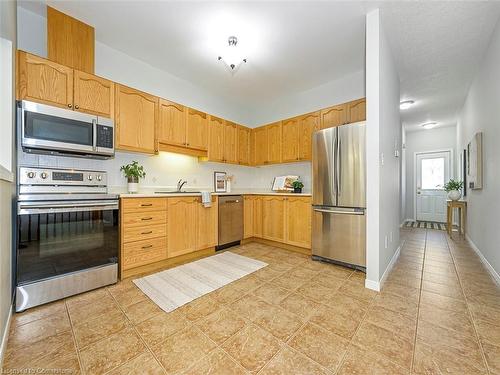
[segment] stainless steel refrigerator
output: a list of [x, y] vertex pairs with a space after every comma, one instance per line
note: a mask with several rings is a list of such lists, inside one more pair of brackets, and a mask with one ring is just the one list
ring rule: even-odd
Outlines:
[[366, 218], [365, 211], [366, 207], [365, 142], [365, 121], [317, 131], [313, 136], [313, 154], [312, 158], [313, 180], [312, 258], [326, 260], [360, 269], [366, 268]]

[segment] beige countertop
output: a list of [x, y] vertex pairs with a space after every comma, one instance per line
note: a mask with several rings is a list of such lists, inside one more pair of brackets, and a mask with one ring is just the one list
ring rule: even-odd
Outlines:
[[[199, 191], [180, 193], [155, 193], [154, 191], [146, 190], [144, 191], [140, 191], [137, 193], [124, 193], [116, 192], [121, 198], [162, 197], [172, 197], [195, 196], [201, 196], [201, 193]], [[299, 196], [308, 197], [312, 194], [307, 192], [301, 193], [297, 193], [289, 192], [284, 193], [271, 191], [267, 190], [235, 190], [229, 193], [217, 193], [211, 192], [212, 195], [220, 196], [229, 195], [271, 195], [294, 196]]]

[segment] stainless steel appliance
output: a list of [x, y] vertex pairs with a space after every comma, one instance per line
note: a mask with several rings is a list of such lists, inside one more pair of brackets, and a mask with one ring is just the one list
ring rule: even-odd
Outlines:
[[114, 157], [114, 124], [111, 119], [46, 105], [28, 101], [19, 101], [17, 112], [18, 133], [20, 137], [20, 144], [25, 152], [61, 155], [79, 156], [103, 159]]
[[218, 217], [218, 243], [217, 250], [224, 249], [236, 245], [238, 245], [243, 238], [243, 197], [240, 195], [228, 195], [226, 196], [219, 196]]
[[363, 270], [366, 266], [366, 256], [365, 233], [366, 223], [365, 210], [366, 206], [365, 191], [366, 184], [365, 177], [365, 122], [360, 122], [319, 131], [313, 134], [313, 155], [312, 159], [313, 179], [313, 190], [312, 249], [313, 259], [327, 260]]
[[18, 176], [17, 221], [16, 285], [16, 311], [22, 311], [28, 308], [117, 282], [118, 266], [119, 230], [118, 226], [119, 212], [118, 195], [107, 194], [107, 177], [105, 172], [92, 171], [20, 167]]

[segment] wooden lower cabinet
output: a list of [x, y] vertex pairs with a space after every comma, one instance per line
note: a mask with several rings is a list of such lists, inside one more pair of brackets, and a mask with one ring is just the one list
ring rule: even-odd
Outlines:
[[212, 203], [211, 207], [204, 207], [200, 199], [198, 199], [197, 208], [197, 235], [196, 250], [206, 249], [207, 248], [216, 246], [218, 243], [218, 206], [216, 197], [212, 195]]
[[285, 198], [285, 243], [296, 246], [307, 248], [311, 248], [311, 199], [308, 197], [296, 197], [290, 196]]
[[167, 237], [168, 235], [168, 257], [171, 258], [192, 252], [196, 250], [198, 230], [197, 232], [198, 198], [196, 197], [183, 197], [179, 198], [168, 198], [168, 219], [169, 221]]
[[255, 200], [253, 196], [246, 195], [244, 198], [244, 239], [249, 238], [254, 236], [254, 210], [253, 206], [254, 204], [254, 200]]
[[284, 242], [284, 204], [285, 202], [284, 197], [278, 196], [264, 196], [262, 199], [262, 238], [279, 242]]

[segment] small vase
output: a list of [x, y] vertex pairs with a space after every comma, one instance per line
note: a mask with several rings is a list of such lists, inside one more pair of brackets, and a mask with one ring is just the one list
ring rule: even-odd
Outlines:
[[137, 193], [138, 191], [138, 178], [136, 177], [128, 177], [128, 192], [131, 193]]
[[450, 200], [454, 201], [458, 201], [461, 198], [462, 194], [460, 191], [456, 190], [452, 190], [448, 192], [447, 196]]
[[296, 193], [302, 193], [302, 188], [294, 188], [293, 192]]

